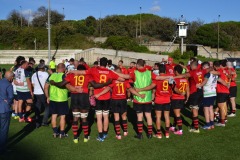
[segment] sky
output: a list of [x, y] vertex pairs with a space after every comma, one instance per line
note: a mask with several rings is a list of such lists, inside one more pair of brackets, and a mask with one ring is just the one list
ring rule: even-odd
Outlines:
[[[141, 13], [150, 13], [158, 15], [162, 17], [167, 17], [175, 19], [179, 19], [182, 14], [187, 21], [192, 21], [200, 19], [205, 23], [209, 23], [218, 21], [218, 15], [220, 15], [219, 21], [240, 21], [240, 12], [239, 8], [240, 4], [240, 0], [175, 0], [51, 0], [51, 9], [56, 10], [65, 15], [65, 19], [70, 20], [77, 20], [84, 19], [89, 16], [93, 16], [96, 18], [104, 17], [108, 15], [123, 15], [136, 14], [140, 13], [140, 6], [142, 9]], [[0, 19], [6, 19], [10, 12], [14, 9], [20, 11], [27, 17], [32, 14], [41, 6], [48, 6], [48, 0], [0, 0]]]

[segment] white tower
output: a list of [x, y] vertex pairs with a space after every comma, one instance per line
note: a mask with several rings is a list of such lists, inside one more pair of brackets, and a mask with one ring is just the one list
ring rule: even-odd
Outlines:
[[180, 22], [178, 25], [179, 32], [179, 36], [181, 39], [181, 54], [183, 54], [183, 39], [187, 37], [187, 28], [188, 24], [184, 22]]

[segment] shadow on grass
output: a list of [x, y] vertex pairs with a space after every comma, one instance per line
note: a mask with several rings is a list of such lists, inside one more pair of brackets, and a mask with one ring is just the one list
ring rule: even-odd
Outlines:
[[29, 160], [42, 160], [43, 155], [46, 156], [42, 151], [43, 150], [39, 149], [37, 144], [34, 144], [30, 145], [20, 145], [12, 146], [14, 145], [8, 146], [7, 151], [0, 155], [0, 159], [3, 160], [15, 160], [17, 159], [22, 160], [20, 159]]
[[137, 126], [137, 117], [136, 113], [133, 108], [129, 105], [127, 107], [127, 116], [128, 120], [132, 125], [135, 132], [138, 133]]
[[33, 123], [28, 123], [24, 128], [17, 133], [11, 137], [8, 138], [8, 145], [6, 146], [11, 147], [17, 144], [18, 143], [32, 132], [34, 131], [36, 127], [35, 123], [31, 122]]

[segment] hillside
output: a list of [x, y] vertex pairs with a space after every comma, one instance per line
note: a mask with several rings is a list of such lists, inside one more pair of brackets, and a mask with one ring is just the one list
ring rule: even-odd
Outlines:
[[[67, 20], [55, 18], [52, 24], [52, 49], [84, 49], [94, 47], [101, 47], [100, 44], [96, 44], [87, 37], [108, 37], [113, 36], [128, 37], [139, 43], [147, 43], [153, 39], [155, 40], [170, 41], [176, 30], [177, 21], [166, 17], [161, 17], [151, 14], [141, 14], [141, 38], [140, 35], [140, 14], [135, 15], [113, 15], [100, 19], [95, 19], [94, 17], [90, 16], [82, 20]], [[9, 19], [0, 21], [0, 49], [35, 49], [34, 40], [37, 39], [37, 49], [47, 49], [47, 37], [48, 36], [46, 26], [43, 26], [43, 20], [35, 21], [28, 28], [26, 23], [22, 28], [12, 19], [8, 18]], [[201, 44], [213, 47], [217, 47], [217, 23], [205, 24], [199, 20], [198, 21], [188, 22], [189, 25], [188, 36], [185, 42], [189, 44]], [[220, 22], [220, 47], [229, 50], [240, 50], [240, 22]]]

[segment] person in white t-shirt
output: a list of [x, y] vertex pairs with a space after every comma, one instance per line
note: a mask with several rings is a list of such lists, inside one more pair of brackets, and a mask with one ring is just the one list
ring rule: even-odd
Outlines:
[[64, 62], [66, 69], [70, 64], [69, 62], [68, 59], [65, 59], [65, 64]]
[[[49, 76], [49, 75], [45, 70], [45, 65], [43, 64], [39, 64], [38, 67], [38, 71], [35, 73], [33, 75], [31, 81], [32, 79], [32, 84], [34, 88], [34, 96], [35, 104], [36, 110], [35, 108], [36, 122], [36, 126], [37, 128], [41, 126], [48, 126], [49, 111], [49, 107], [47, 103], [46, 97], [44, 93], [44, 87], [47, 80]], [[40, 116], [42, 107], [44, 107], [45, 108], [44, 115], [42, 122], [41, 123]]]
[[69, 66], [68, 64], [67, 69], [69, 71], [75, 70], [74, 61], [74, 59], [72, 57], [69, 62]]
[[237, 61], [236, 60], [232, 62], [234, 69], [236, 69], [237, 63]]

